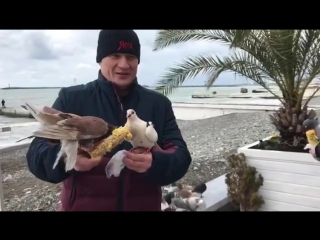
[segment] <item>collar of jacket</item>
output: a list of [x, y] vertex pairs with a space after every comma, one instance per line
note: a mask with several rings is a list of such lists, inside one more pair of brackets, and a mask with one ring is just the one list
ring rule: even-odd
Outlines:
[[124, 89], [120, 89], [112, 82], [107, 79], [102, 75], [101, 70], [99, 70], [98, 77], [98, 82], [103, 91], [104, 91], [108, 94], [110, 94], [110, 91], [116, 93], [119, 98], [123, 98], [125, 97], [135, 89], [138, 85], [138, 82], [136, 77], [134, 80], [128, 88]]

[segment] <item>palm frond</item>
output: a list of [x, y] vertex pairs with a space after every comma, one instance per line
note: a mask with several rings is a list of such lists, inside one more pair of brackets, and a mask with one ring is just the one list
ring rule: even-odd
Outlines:
[[242, 44], [243, 42], [243, 41], [249, 37], [253, 30], [242, 30], [239, 29], [235, 30], [232, 41], [230, 48], [235, 48]]
[[237, 51], [232, 51], [228, 57], [224, 58], [212, 57], [208, 56], [189, 58], [176, 66], [169, 69], [159, 82], [160, 86], [156, 89], [167, 95], [171, 93], [173, 89], [179, 86], [188, 78], [193, 78], [201, 72], [205, 73], [208, 77], [207, 86], [211, 87], [222, 72], [232, 72], [250, 79], [261, 85], [269, 91], [266, 81], [272, 81], [277, 84], [282, 94], [281, 98], [283, 102], [289, 103], [289, 106], [299, 109], [301, 106], [304, 93], [311, 82], [320, 76], [320, 30], [233, 30], [225, 29], [223, 30], [161, 30], [157, 35], [155, 43], [155, 51], [159, 50], [172, 45], [184, 42], [204, 40], [206, 41], [221, 42], [227, 44]]
[[226, 43], [231, 44], [232, 40], [233, 39], [231, 34], [227, 31], [217, 30], [159, 30], [159, 32], [158, 32], [154, 43], [154, 47], [153, 51], [157, 51], [164, 48], [177, 44], [190, 41], [191, 40], [195, 40], [216, 41], [220, 41]]
[[201, 73], [208, 75], [207, 84], [206, 84], [208, 88], [212, 87], [215, 82], [222, 72], [233, 72], [241, 76], [246, 77], [261, 85], [281, 101], [281, 97], [278, 96], [273, 92], [269, 88], [266, 84], [267, 80], [273, 80], [279, 85], [279, 81], [273, 79], [269, 71], [251, 56], [244, 52], [240, 53], [235, 53], [232, 55], [222, 59], [217, 56], [200, 56], [192, 58], [188, 58], [176, 66], [168, 69], [166, 73], [157, 84], [158, 86], [156, 90], [165, 95], [169, 95], [178, 87], [188, 79], [191, 79]]
[[169, 68], [163, 76], [162, 76], [160, 81], [158, 81], [157, 86], [155, 90], [165, 95], [170, 95], [176, 88], [184, 83], [187, 79], [191, 79], [201, 73], [206, 74], [213, 72], [212, 63], [214, 61], [212, 56], [198, 56], [200, 57], [188, 58], [181, 63], [174, 67]]
[[317, 87], [314, 91], [306, 100], [303, 107], [307, 106], [311, 100], [316, 94], [317, 93], [319, 92], [320, 88], [320, 87]]

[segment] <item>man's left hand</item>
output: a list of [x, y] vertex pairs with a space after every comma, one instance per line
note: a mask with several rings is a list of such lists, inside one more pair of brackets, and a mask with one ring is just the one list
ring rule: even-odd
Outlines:
[[150, 153], [146, 153], [140, 154], [138, 153], [126, 152], [126, 154], [123, 160], [123, 162], [126, 166], [128, 168], [139, 173], [144, 173], [151, 167], [152, 161], [152, 154]]

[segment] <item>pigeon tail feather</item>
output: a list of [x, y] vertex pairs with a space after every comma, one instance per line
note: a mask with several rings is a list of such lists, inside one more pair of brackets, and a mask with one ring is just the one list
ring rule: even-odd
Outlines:
[[[73, 169], [76, 163], [77, 159], [79, 144], [79, 142], [77, 141], [67, 140], [69, 141], [65, 141], [65, 150], [64, 150], [66, 155], [65, 162], [65, 171], [69, 171]], [[63, 140], [62, 143], [64, 142]]]
[[70, 140], [61, 140], [61, 148], [58, 154], [55, 162], [53, 166], [54, 169], [60, 161], [61, 157], [64, 157], [65, 166], [65, 170], [66, 172], [72, 170], [74, 167], [76, 163], [77, 159], [79, 143], [78, 141]]
[[29, 139], [35, 137], [33, 136], [34, 135], [30, 136], [17, 140], [16, 143], [21, 142], [21, 141]]
[[25, 105], [27, 109], [30, 113], [37, 121], [41, 122], [41, 121], [38, 116], [39, 112], [39, 111], [36, 107], [29, 103], [25, 102]]
[[123, 158], [124, 156], [125, 150], [120, 150], [111, 158], [107, 165], [105, 169], [107, 177], [107, 178], [111, 178], [112, 174], [115, 177], [119, 177], [120, 174], [122, 170], [125, 166], [123, 162]]

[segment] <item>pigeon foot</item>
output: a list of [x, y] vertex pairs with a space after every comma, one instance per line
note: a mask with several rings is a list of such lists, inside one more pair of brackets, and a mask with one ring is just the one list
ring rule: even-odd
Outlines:
[[132, 149], [128, 151], [130, 152], [140, 154], [145, 154], [150, 153], [150, 150], [152, 149], [140, 148], [142, 147], [138, 147], [134, 148], [132, 148]]

